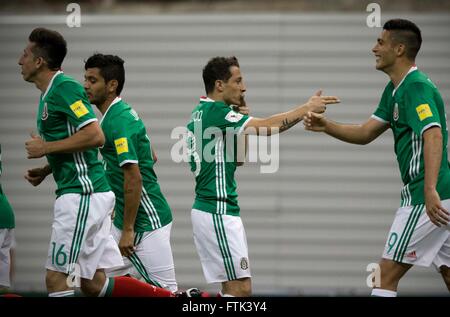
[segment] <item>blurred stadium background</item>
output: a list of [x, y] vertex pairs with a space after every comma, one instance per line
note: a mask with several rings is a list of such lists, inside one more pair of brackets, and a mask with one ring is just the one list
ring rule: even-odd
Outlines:
[[[328, 116], [340, 122], [362, 122], [374, 111], [387, 80], [386, 75], [375, 70], [371, 50], [381, 29], [368, 27], [366, 6], [373, 1], [248, 1], [77, 1], [81, 7], [81, 27], [69, 28], [66, 23], [68, 1], [3, 1], [0, 7], [0, 95], [3, 103], [0, 109], [0, 142], [2, 146], [3, 166], [2, 185], [15, 211], [17, 240], [14, 288], [20, 292], [45, 292], [44, 267], [50, 235], [55, 186], [51, 177], [35, 189], [24, 180], [23, 175], [28, 168], [44, 164], [44, 160], [27, 160], [23, 144], [36, 125], [35, 120], [39, 92], [33, 85], [23, 82], [17, 62], [32, 28], [43, 26], [58, 30], [66, 37], [69, 52], [63, 65], [64, 72], [82, 81], [84, 60], [95, 52], [118, 54], [126, 61], [126, 82], [122, 97], [138, 111], [146, 124], [159, 159], [155, 170], [174, 215], [172, 242], [179, 288], [198, 287], [214, 292], [219, 286], [205, 284], [193, 242], [190, 219], [194, 183], [187, 164], [172, 162], [169, 152], [176, 141], [170, 137], [172, 129], [186, 124], [199, 96], [204, 94], [201, 71], [209, 57], [235, 55], [239, 58], [248, 90], [246, 94], [253, 115], [261, 117], [286, 110], [293, 104], [302, 103], [320, 87], [326, 93], [340, 96], [342, 104], [329, 107]], [[255, 295], [290, 296], [365, 296], [371, 293], [366, 284], [368, 264], [379, 260], [395, 211], [398, 207], [401, 185], [390, 131], [366, 147], [345, 144], [323, 135], [306, 133], [300, 125], [280, 136], [280, 168], [275, 174], [260, 174], [260, 164], [250, 163], [238, 169], [237, 176], [242, 218], [247, 232]], [[381, 1], [381, 24], [393, 17], [409, 18], [422, 28], [424, 42], [416, 63], [432, 78], [439, 88], [449, 111], [450, 95], [450, 1], [404, 1]], [[447, 291], [440, 277], [433, 268], [414, 268], [400, 283], [400, 295], [447, 295]]]

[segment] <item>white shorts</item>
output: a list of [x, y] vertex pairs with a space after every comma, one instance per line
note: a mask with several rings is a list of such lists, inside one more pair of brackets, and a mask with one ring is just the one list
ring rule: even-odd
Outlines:
[[[383, 254], [383, 258], [398, 262], [428, 267], [433, 263], [437, 269], [444, 265], [450, 267], [450, 225], [438, 227], [431, 222], [425, 210], [425, 204], [403, 207], [398, 209], [387, 240]], [[445, 210], [450, 210], [450, 200], [445, 200], [441, 202]]]
[[241, 218], [237, 216], [223, 215], [214, 214], [194, 209], [191, 212], [194, 240], [202, 266], [204, 275], [207, 283], [213, 283], [229, 281], [247, 277], [251, 277], [250, 265], [248, 255], [248, 249], [245, 231]]
[[[159, 287], [165, 288], [171, 291], [178, 291], [175, 275], [175, 271], [170, 239], [172, 223], [169, 223], [168, 225], [150, 232], [143, 232], [135, 233], [135, 252], [129, 257], [123, 257], [124, 266], [106, 271], [107, 277], [130, 275], [138, 279], [143, 278], [146, 282]], [[122, 231], [113, 225], [111, 231], [114, 239], [117, 245], [120, 240]]]
[[115, 196], [113, 191], [101, 193], [96, 193], [88, 195], [74, 194], [64, 194], [55, 201], [53, 225], [46, 266], [50, 270], [69, 274], [76, 272], [81, 278], [92, 279], [97, 269], [104, 269], [123, 266], [122, 256], [116, 243], [110, 233], [111, 227], [111, 215], [115, 202]]
[[10, 287], [10, 267], [11, 263], [10, 252], [12, 245], [13, 247], [14, 235], [14, 229], [8, 229], [2, 228], [0, 231], [0, 286], [5, 287]]

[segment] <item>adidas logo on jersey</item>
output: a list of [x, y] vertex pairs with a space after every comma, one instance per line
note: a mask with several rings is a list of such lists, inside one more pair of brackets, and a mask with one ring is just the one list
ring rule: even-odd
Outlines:
[[408, 253], [404, 256], [410, 260], [415, 260], [417, 259], [416, 252], [414, 251], [412, 251]]

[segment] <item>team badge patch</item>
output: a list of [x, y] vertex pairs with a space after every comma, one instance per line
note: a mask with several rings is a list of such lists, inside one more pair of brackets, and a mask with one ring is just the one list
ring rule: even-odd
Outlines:
[[80, 118], [89, 112], [88, 110], [81, 100], [79, 100], [76, 102], [69, 106], [73, 112], [77, 117], [78, 118]]
[[398, 105], [399, 104], [395, 103], [393, 113], [393, 117], [394, 121], [397, 121], [399, 118], [399, 112]]
[[128, 151], [128, 145], [127, 138], [121, 138], [114, 140], [115, 145], [117, 154], [119, 155], [123, 153], [127, 153]]
[[431, 110], [429, 104], [420, 104], [416, 109], [417, 113], [419, 117], [420, 121], [422, 121], [427, 118], [430, 117], [434, 116], [433, 115]]
[[240, 263], [241, 269], [243, 270], [247, 270], [248, 268], [248, 261], [246, 257], [242, 257], [244, 258], [241, 258]]
[[243, 115], [243, 114], [235, 112], [236, 111], [231, 110], [226, 116], [225, 119], [230, 122], [234, 123], [238, 122], [242, 119]]
[[43, 112], [42, 110], [41, 120], [44, 121], [48, 118], [48, 108], [47, 103], [44, 103]]

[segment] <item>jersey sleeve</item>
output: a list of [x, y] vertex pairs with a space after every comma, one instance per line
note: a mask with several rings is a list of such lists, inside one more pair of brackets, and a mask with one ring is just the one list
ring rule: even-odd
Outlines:
[[111, 131], [111, 135], [114, 145], [120, 168], [124, 165], [129, 163], [134, 164], [138, 164], [138, 156], [136, 151], [137, 137], [137, 121], [126, 118], [121, 116], [114, 124]]
[[382, 95], [381, 99], [377, 108], [371, 117], [376, 120], [385, 123], [390, 123], [390, 116], [388, 104], [388, 98], [389, 90], [387, 85]]
[[214, 110], [211, 114], [210, 122], [210, 126], [218, 127], [222, 132], [233, 131], [237, 135], [241, 134], [244, 129], [246, 125], [252, 118], [247, 115], [242, 114], [235, 111], [230, 108], [222, 107]]
[[69, 122], [78, 130], [90, 123], [97, 120], [96, 116], [82, 86], [75, 82], [68, 81], [60, 84], [55, 91], [54, 97], [57, 107], [57, 111], [65, 114]]
[[404, 96], [407, 107], [406, 108], [407, 122], [416, 134], [422, 136], [424, 131], [433, 126], [437, 126], [441, 127], [440, 117], [439, 114], [434, 97], [434, 92], [432, 87], [424, 83], [417, 82], [411, 84], [406, 91]]

